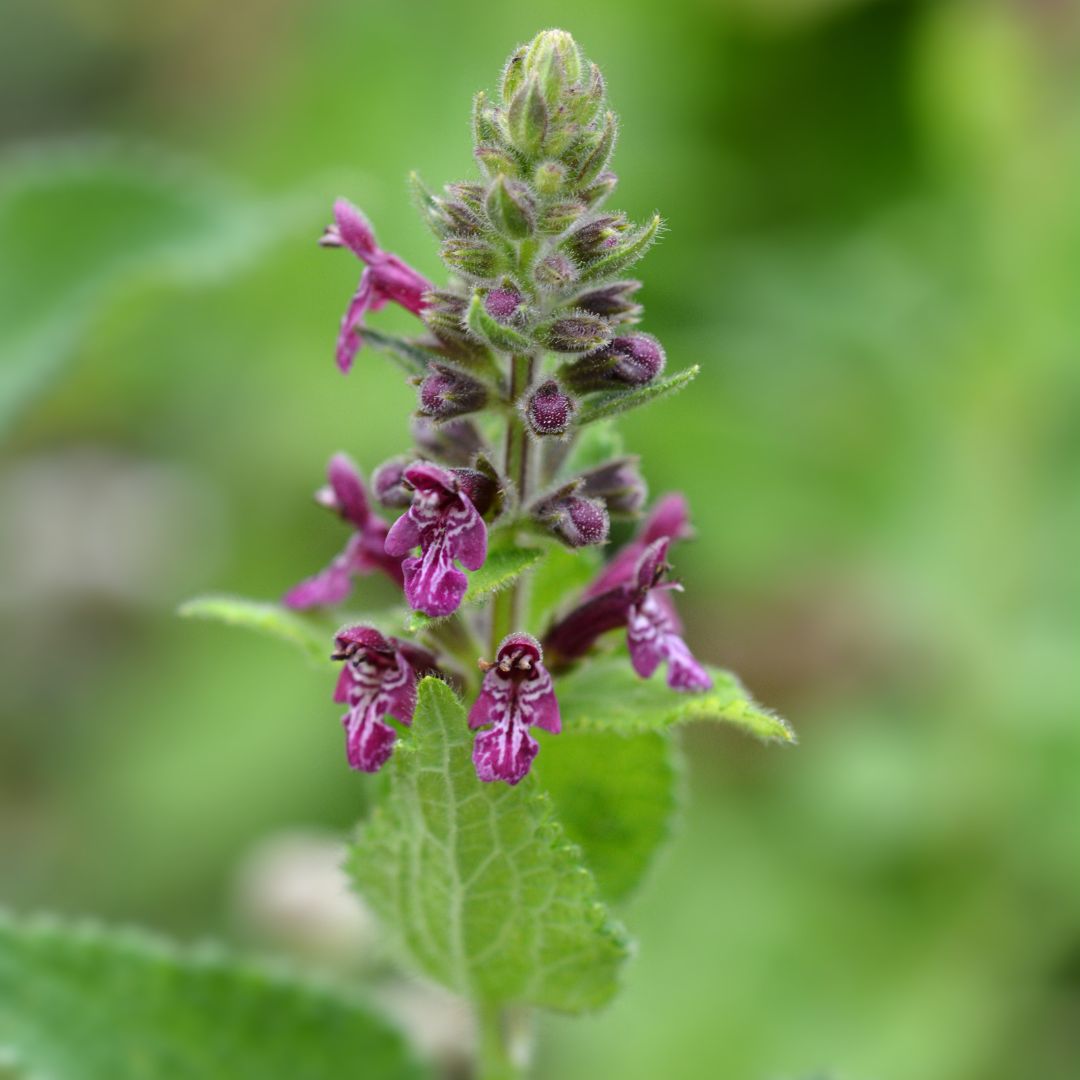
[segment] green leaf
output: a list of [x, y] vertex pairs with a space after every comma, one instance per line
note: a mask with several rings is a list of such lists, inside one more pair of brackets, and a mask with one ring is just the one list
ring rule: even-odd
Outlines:
[[42, 919], [23, 921], [0, 915], [0, 1046], [9, 1046], [29, 1074], [59, 1080], [228, 1080], [252, 1076], [264, 1080], [339, 1080], [351, 1062], [363, 1062], [364, 1075], [401, 1080], [427, 1075], [411, 1059], [399, 1035], [355, 998], [319, 989], [251, 965], [239, 966], [216, 950], [182, 952], [147, 935], [60, 924]]
[[579, 850], [568, 843], [551, 810], [551, 802], [530, 776], [517, 787], [478, 781], [471, 758], [472, 737], [462, 705], [446, 685], [429, 677], [420, 684], [417, 712], [388, 768], [389, 788], [386, 798], [362, 828], [348, 863], [357, 885], [402, 950], [424, 973], [464, 996], [489, 1003], [517, 1002], [573, 1013], [595, 1008], [609, 1000], [617, 989], [617, 973], [628, 952], [624, 934], [599, 901], [594, 877], [581, 863]]
[[530, 599], [529, 629], [538, 636], [554, 618], [557, 608], [575, 599], [577, 593], [597, 576], [602, 562], [602, 555], [597, 547], [587, 547], [572, 549], [559, 545], [551, 548], [546, 557], [537, 569], [531, 582]]
[[392, 334], [386, 333], [365, 325], [360, 332], [364, 342], [376, 348], [397, 362], [408, 375], [426, 375], [429, 363], [444, 363], [447, 359], [440, 354]]
[[604, 392], [594, 395], [587, 399], [578, 412], [576, 422], [579, 427], [601, 419], [611, 417], [667, 396], [684, 388], [700, 373], [700, 365], [695, 365], [667, 378], [656, 381], [635, 390]]
[[[490, 595], [512, 584], [521, 574], [537, 565], [545, 556], [544, 549], [532, 547], [520, 547], [510, 544], [497, 544], [490, 549], [482, 567], [469, 575], [469, 583], [462, 604], [477, 604], [483, 602]], [[418, 632], [440, 621], [418, 612], [412, 612], [407, 625], [408, 632]]]
[[757, 705], [734, 675], [721, 669], [709, 666], [708, 670], [714, 681], [714, 689], [703, 693], [679, 693], [668, 688], [659, 672], [648, 680], [637, 677], [625, 656], [613, 656], [589, 661], [558, 680], [556, 687], [564, 728], [568, 730], [607, 730], [628, 733], [663, 730], [690, 721], [710, 721], [730, 724], [764, 741], [798, 742], [794, 731], [781, 717]]
[[673, 740], [658, 731], [629, 736], [616, 731], [576, 731], [567, 727], [562, 735], [545, 738], [534, 767], [539, 785], [547, 791], [568, 837], [580, 846], [606, 900], [616, 903], [630, 895], [643, 879], [660, 845], [669, 837], [677, 805], [677, 773]]
[[310, 198], [303, 193], [270, 203], [232, 187], [219, 177], [166, 153], [116, 140], [72, 139], [26, 145], [0, 158], [0, 431], [64, 369], [94, 317], [121, 291], [155, 281], [212, 281], [253, 262], [301, 221], [311, 226]]
[[601, 421], [593, 423], [579, 432], [572, 448], [560, 471], [560, 475], [571, 476], [623, 456], [625, 448], [624, 440], [613, 421]]
[[333, 644], [332, 640], [335, 629], [317, 620], [312, 616], [288, 609], [278, 603], [258, 601], [227, 595], [207, 595], [190, 599], [179, 607], [178, 614], [183, 617], [203, 619], [251, 629], [287, 642], [299, 648], [312, 662], [321, 666], [328, 665]]

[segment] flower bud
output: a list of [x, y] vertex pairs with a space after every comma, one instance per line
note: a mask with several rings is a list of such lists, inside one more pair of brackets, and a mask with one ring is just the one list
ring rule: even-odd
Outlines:
[[510, 102], [507, 111], [507, 125], [513, 147], [527, 158], [532, 157], [540, 151], [548, 130], [549, 112], [542, 88], [535, 78], [529, 78], [516, 92]]
[[601, 501], [576, 494], [567, 494], [550, 499], [539, 505], [534, 511], [540, 520], [560, 539], [570, 547], [578, 547], [603, 544], [607, 541], [610, 523], [607, 509]]
[[[495, 349], [505, 352], [517, 352], [530, 349], [532, 343], [526, 336], [512, 326], [509, 320], [503, 321], [494, 317], [488, 313], [486, 302], [478, 291], [473, 297], [465, 317], [465, 324], [469, 332], [477, 339]], [[509, 305], [498, 298], [495, 302], [496, 308], [506, 309]], [[492, 291], [505, 293], [504, 289]]]
[[576, 200], [568, 200], [550, 204], [542, 209], [539, 216], [538, 227], [541, 232], [551, 235], [560, 233], [572, 225], [587, 209], [584, 202]]
[[486, 198], [487, 217], [496, 230], [510, 239], [521, 239], [531, 235], [536, 223], [536, 209], [535, 202], [527, 186], [519, 181], [509, 181], [501, 173], [492, 183]]
[[569, 174], [576, 187], [585, 187], [598, 177], [609, 161], [614, 148], [617, 124], [615, 114], [609, 110], [605, 115], [602, 127], [597, 131], [589, 132], [579, 143], [574, 152], [574, 160], [569, 169]]
[[556, 352], [573, 353], [588, 353], [607, 343], [610, 333], [609, 325], [604, 319], [586, 312], [574, 312], [551, 321], [538, 329], [540, 338], [548, 348]]
[[567, 256], [558, 252], [553, 252], [537, 262], [533, 268], [534, 282], [543, 289], [550, 291], [560, 291], [570, 286], [577, 279], [578, 269], [575, 263]]
[[615, 248], [619, 243], [623, 233], [629, 228], [629, 223], [625, 215], [621, 213], [601, 215], [587, 220], [572, 231], [560, 245], [582, 263], [587, 263]]
[[597, 206], [614, 191], [619, 180], [614, 172], [604, 171], [590, 184], [579, 189], [577, 193], [582, 200], [589, 206]]
[[500, 322], [510, 322], [522, 304], [522, 296], [513, 289], [500, 288], [490, 290], [484, 298], [484, 308], [487, 314]]
[[377, 467], [372, 476], [372, 487], [374, 495], [381, 505], [390, 508], [402, 508], [410, 506], [412, 501], [412, 490], [404, 484], [403, 472], [413, 461], [407, 457], [395, 457]]
[[661, 223], [660, 215], [655, 215], [648, 224], [636, 230], [624, 233], [616, 245], [605, 252], [598, 255], [582, 272], [582, 278], [589, 280], [598, 280], [619, 274], [641, 258], [653, 243], [658, 235]]
[[546, 103], [554, 110], [567, 89], [580, 82], [583, 73], [581, 54], [575, 41], [568, 32], [560, 30], [549, 30], [538, 34], [529, 46], [524, 61], [525, 75], [536, 79], [542, 90]]
[[641, 306], [629, 298], [641, 287], [641, 281], [627, 280], [618, 282], [581, 294], [575, 298], [574, 304], [581, 309], [603, 317], [620, 317], [620, 321], [630, 321], [640, 314]]
[[549, 197], [556, 194], [560, 189], [565, 179], [566, 169], [560, 162], [548, 160], [537, 166], [534, 175], [534, 184], [540, 196]]
[[411, 427], [412, 437], [418, 449], [424, 456], [451, 466], [470, 466], [475, 458], [487, 449], [482, 437], [472, 421], [465, 419], [453, 419], [437, 424], [425, 416], [414, 416]]
[[441, 250], [441, 256], [450, 269], [474, 278], [489, 279], [497, 276], [501, 271], [502, 257], [492, 246], [479, 239], [451, 236], [444, 241]]
[[480, 91], [474, 96], [473, 115], [473, 128], [475, 145], [497, 142], [499, 134], [496, 118], [498, 113], [489, 102], [484, 91]]
[[661, 345], [653, 336], [643, 333], [635, 333], [614, 338], [602, 348], [564, 368], [560, 376], [567, 385], [580, 393], [626, 386], [640, 386], [652, 382], [664, 369], [665, 355]]
[[492, 178], [500, 174], [515, 177], [520, 175], [520, 168], [517, 159], [508, 151], [497, 145], [491, 144], [484, 144], [476, 147], [474, 151], [474, 155], [486, 175]]
[[647, 497], [647, 487], [641, 475], [636, 457], [624, 457], [613, 460], [589, 470], [580, 476], [581, 483], [580, 494], [604, 500], [609, 513], [627, 516], [635, 515], [642, 509]]
[[418, 394], [420, 414], [438, 420], [448, 419], [473, 412], [484, 407], [487, 401], [487, 390], [480, 382], [451, 367], [440, 364], [432, 364], [428, 375], [420, 382]]
[[467, 307], [465, 299], [455, 294], [441, 290], [435, 290], [427, 295], [429, 302], [421, 314], [421, 318], [439, 341], [452, 348], [459, 349], [463, 346], [475, 347], [468, 337], [461, 323]]
[[525, 403], [524, 412], [531, 431], [538, 436], [563, 436], [568, 429], [576, 406], [575, 401], [561, 390], [557, 382], [551, 378], [535, 389]]
[[501, 85], [501, 92], [503, 103], [508, 104], [523, 82], [525, 73], [524, 62], [529, 49], [528, 45], [522, 45], [511, 54], [504, 68]]
[[451, 470], [458, 480], [461, 490], [469, 499], [478, 512], [482, 516], [491, 508], [495, 501], [499, 486], [496, 480], [485, 472], [474, 468], [455, 468]]

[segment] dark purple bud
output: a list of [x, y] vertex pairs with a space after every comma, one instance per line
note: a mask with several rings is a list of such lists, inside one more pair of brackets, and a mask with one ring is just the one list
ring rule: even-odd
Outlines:
[[487, 390], [480, 382], [450, 367], [439, 364], [431, 366], [429, 373], [420, 383], [418, 396], [421, 414], [439, 420], [448, 419], [476, 411], [484, 407], [487, 401]]
[[609, 171], [605, 171], [599, 174], [594, 181], [586, 187], [579, 190], [578, 194], [588, 206], [597, 206], [613, 192], [617, 185], [618, 181], [617, 175]]
[[427, 417], [417, 415], [412, 422], [412, 436], [420, 454], [450, 466], [470, 466], [478, 455], [488, 449], [479, 431], [471, 421], [466, 419], [454, 419], [437, 424]]
[[512, 289], [500, 288], [490, 290], [484, 298], [484, 307], [487, 314], [501, 322], [506, 322], [511, 320], [517, 312], [522, 302], [522, 296]]
[[609, 341], [610, 329], [609, 325], [604, 319], [586, 312], [575, 312], [555, 319], [537, 330], [542, 340], [553, 351], [569, 353], [590, 353]]
[[610, 514], [627, 515], [636, 515], [645, 503], [647, 495], [646, 484], [640, 473], [637, 457], [624, 457], [605, 463], [580, 475], [582, 486], [578, 489], [581, 494], [603, 500]]
[[604, 317], [637, 317], [642, 307], [630, 298], [641, 286], [641, 282], [633, 280], [617, 282], [592, 290], [577, 297], [574, 302], [579, 308]]
[[538, 505], [533, 512], [545, 524], [565, 543], [571, 547], [578, 547], [603, 544], [608, 539], [609, 515], [603, 502], [573, 493], [553, 497]]
[[490, 508], [494, 505], [499, 488], [498, 482], [486, 472], [472, 468], [455, 468], [450, 470], [457, 478], [461, 492], [467, 496], [481, 516], [485, 515]]
[[403, 473], [413, 459], [405, 457], [395, 457], [380, 465], [372, 474], [372, 486], [374, 494], [379, 503], [385, 507], [400, 508], [410, 506], [413, 492], [403, 483]]
[[581, 262], [589, 262], [617, 247], [623, 234], [629, 227], [628, 219], [621, 213], [601, 215], [587, 221], [574, 230], [563, 242], [562, 246]]
[[607, 345], [563, 369], [561, 377], [567, 384], [579, 393], [629, 386], [641, 386], [651, 382], [664, 370], [665, 354], [658, 341], [650, 335], [642, 332], [613, 338]]
[[524, 410], [527, 421], [532, 432], [539, 436], [560, 436], [565, 434], [576, 409], [576, 402], [563, 392], [556, 381], [551, 378], [536, 388], [526, 402]]

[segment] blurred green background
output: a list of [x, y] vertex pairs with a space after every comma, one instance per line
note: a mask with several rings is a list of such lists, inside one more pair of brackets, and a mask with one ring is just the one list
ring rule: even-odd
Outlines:
[[[763, 748], [718, 731], [689, 731], [688, 816], [626, 918], [641, 942], [623, 997], [600, 1017], [543, 1022], [537, 1055], [540, 1077], [794, 1078], [820, 1071], [850, 1080], [997, 1080], [1080, 1076], [1080, 374], [1080, 13], [1069, 0], [899, 2], [843, 0], [554, 0], [544, 5], [175, 0], [5, 0], [0, 52], [0, 902], [147, 924], [181, 936], [251, 937], [236, 909], [237, 870], [258, 842], [296, 824], [343, 834], [365, 808], [366, 780], [344, 768], [337, 712], [324, 682], [278, 644], [172, 617], [181, 598], [211, 588], [273, 598], [338, 550], [341, 528], [309, 503], [330, 451], [345, 447], [368, 467], [405, 448], [411, 395], [391, 366], [370, 352], [347, 381], [333, 368], [332, 341], [357, 269], [313, 244], [338, 193], [367, 209], [384, 244], [436, 275], [434, 246], [411, 209], [403, 180], [414, 166], [432, 184], [471, 175], [468, 111], [473, 91], [494, 85], [505, 54], [545, 24], [569, 28], [604, 71], [622, 123], [617, 204], [639, 219], [659, 208], [669, 232], [641, 266], [647, 319], [675, 365], [703, 364], [694, 389], [623, 424], [656, 492], [682, 487], [693, 503], [700, 539], [679, 552], [690, 638], [698, 654], [738, 670], [758, 697], [793, 718], [803, 742], [794, 752]], [[404, 313], [387, 311], [379, 325], [409, 327]]]

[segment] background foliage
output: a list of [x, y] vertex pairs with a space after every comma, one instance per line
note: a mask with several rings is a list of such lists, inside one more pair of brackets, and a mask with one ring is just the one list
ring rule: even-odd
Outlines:
[[[678, 485], [689, 493], [702, 541], [679, 552], [689, 636], [699, 655], [740, 672], [755, 695], [798, 721], [801, 749], [778, 754], [716, 726], [687, 730], [689, 817], [622, 917], [642, 941], [622, 998], [593, 1020], [544, 1022], [540, 1076], [794, 1077], [822, 1067], [854, 1079], [986, 1080], [1074, 1076], [1080, 1026], [1080, 727], [1075, 723], [1080, 587], [1075, 551], [1080, 515], [1076, 282], [1080, 273], [1080, 28], [1069, 4], [1026, 1], [699, 0], [549, 3], [542, 17], [570, 29], [603, 68], [622, 123], [620, 204], [637, 220], [659, 208], [669, 230], [643, 266], [650, 322], [676, 368], [702, 365], [695, 387], [623, 423], [657, 491]], [[297, 822], [342, 834], [365, 809], [365, 778], [347, 773], [327, 677], [273, 642], [172, 618], [179, 599], [210, 588], [273, 597], [336, 550], [341, 532], [309, 504], [329, 452], [341, 445], [368, 466], [405, 448], [410, 391], [374, 353], [347, 382], [332, 367], [332, 336], [355, 270], [313, 245], [334, 194], [347, 194], [371, 213], [383, 241], [430, 274], [436, 254], [405, 196], [410, 167], [434, 182], [467, 174], [471, 92], [494, 84], [500, 58], [539, 27], [520, 6], [176, 1], [165, 4], [10, 0], [0, 51], [0, 633], [0, 901], [137, 922], [184, 936], [253, 937], [232, 895], [238, 866], [258, 839]]]

